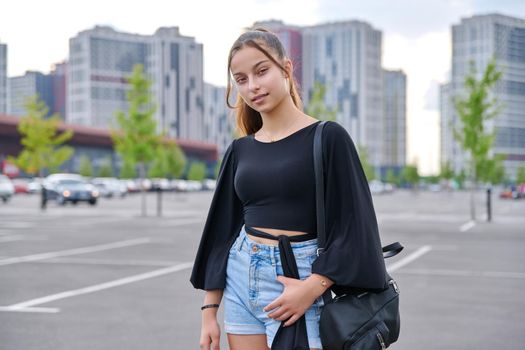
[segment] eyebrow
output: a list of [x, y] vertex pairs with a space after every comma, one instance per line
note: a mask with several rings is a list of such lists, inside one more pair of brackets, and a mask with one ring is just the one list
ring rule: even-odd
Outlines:
[[[262, 64], [270, 61], [269, 59], [266, 59], [262, 60], [255, 64], [252, 69], [253, 70], [257, 69], [258, 66]], [[232, 73], [233, 76], [235, 76], [243, 73]]]

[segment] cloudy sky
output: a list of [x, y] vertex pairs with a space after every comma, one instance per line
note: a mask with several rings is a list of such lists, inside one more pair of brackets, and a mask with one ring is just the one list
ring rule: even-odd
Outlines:
[[151, 35], [160, 26], [178, 26], [182, 35], [195, 37], [197, 41], [204, 44], [204, 66], [205, 81], [218, 85], [225, 85], [226, 73], [226, 59], [229, 47], [242, 30], [257, 20], [278, 19], [292, 25], [311, 25], [329, 21], [350, 20], [356, 19], [368, 22], [375, 28], [383, 31], [383, 67], [390, 69], [401, 69], [408, 75], [408, 161], [419, 165], [421, 174], [437, 173], [439, 166], [439, 133], [438, 84], [448, 80], [451, 58], [450, 27], [464, 18], [477, 14], [498, 13], [525, 18], [525, 0], [373, 0], [369, 1], [345, 0], [218, 0], [167, 1], [153, 0], [143, 1], [79, 0], [75, 1], [55, 0], [21, 0], [4, 2], [1, 6], [0, 19], [0, 42], [8, 44], [8, 76], [22, 75], [27, 69], [48, 72], [52, 64], [64, 60], [68, 54], [68, 40], [79, 32], [97, 25], [109, 25], [120, 31]]

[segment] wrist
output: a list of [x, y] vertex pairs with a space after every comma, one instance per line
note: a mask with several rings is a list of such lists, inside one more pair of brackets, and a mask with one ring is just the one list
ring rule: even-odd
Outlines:
[[315, 274], [310, 275], [305, 281], [308, 284], [313, 295], [316, 298], [322, 295], [333, 283], [331, 280], [321, 275]]

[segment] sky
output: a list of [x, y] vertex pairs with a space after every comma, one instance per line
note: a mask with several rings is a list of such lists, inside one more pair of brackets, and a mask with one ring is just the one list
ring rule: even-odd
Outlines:
[[229, 49], [242, 30], [257, 21], [275, 19], [291, 25], [313, 25], [332, 21], [353, 20], [365, 21], [383, 33], [382, 63], [386, 69], [402, 69], [407, 75], [407, 163], [417, 164], [422, 175], [439, 173], [439, 84], [449, 80], [451, 60], [451, 26], [459, 23], [461, 19], [479, 14], [496, 13], [525, 18], [525, 1], [521, 0], [358, 0], [212, 0], [172, 1], [150, 0], [146, 1], [84, 0], [69, 1], [61, 0], [22, 0], [4, 2], [0, 7], [0, 42], [8, 45], [8, 77], [23, 75], [26, 70], [36, 70], [47, 74], [53, 64], [67, 59], [69, 39], [81, 31], [92, 28], [96, 25], [108, 25], [119, 31], [150, 35], [163, 26], [178, 26], [182, 35], [193, 37], [204, 46], [204, 80], [215, 85], [226, 85], [226, 62]]

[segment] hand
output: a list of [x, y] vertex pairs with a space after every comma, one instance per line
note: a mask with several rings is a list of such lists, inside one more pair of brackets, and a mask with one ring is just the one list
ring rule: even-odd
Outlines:
[[202, 321], [200, 341], [200, 350], [220, 350], [220, 328], [218, 323], [216, 315], [217, 313], [216, 309], [206, 309], [202, 311]]
[[277, 280], [284, 285], [284, 290], [282, 294], [263, 309], [265, 312], [277, 309], [269, 314], [268, 315], [269, 317], [279, 321], [283, 321], [287, 320], [284, 325], [286, 327], [291, 325], [297, 321], [315, 301], [318, 296], [312, 290], [307, 284], [307, 282], [298, 279], [290, 278], [283, 276], [278, 276]]

